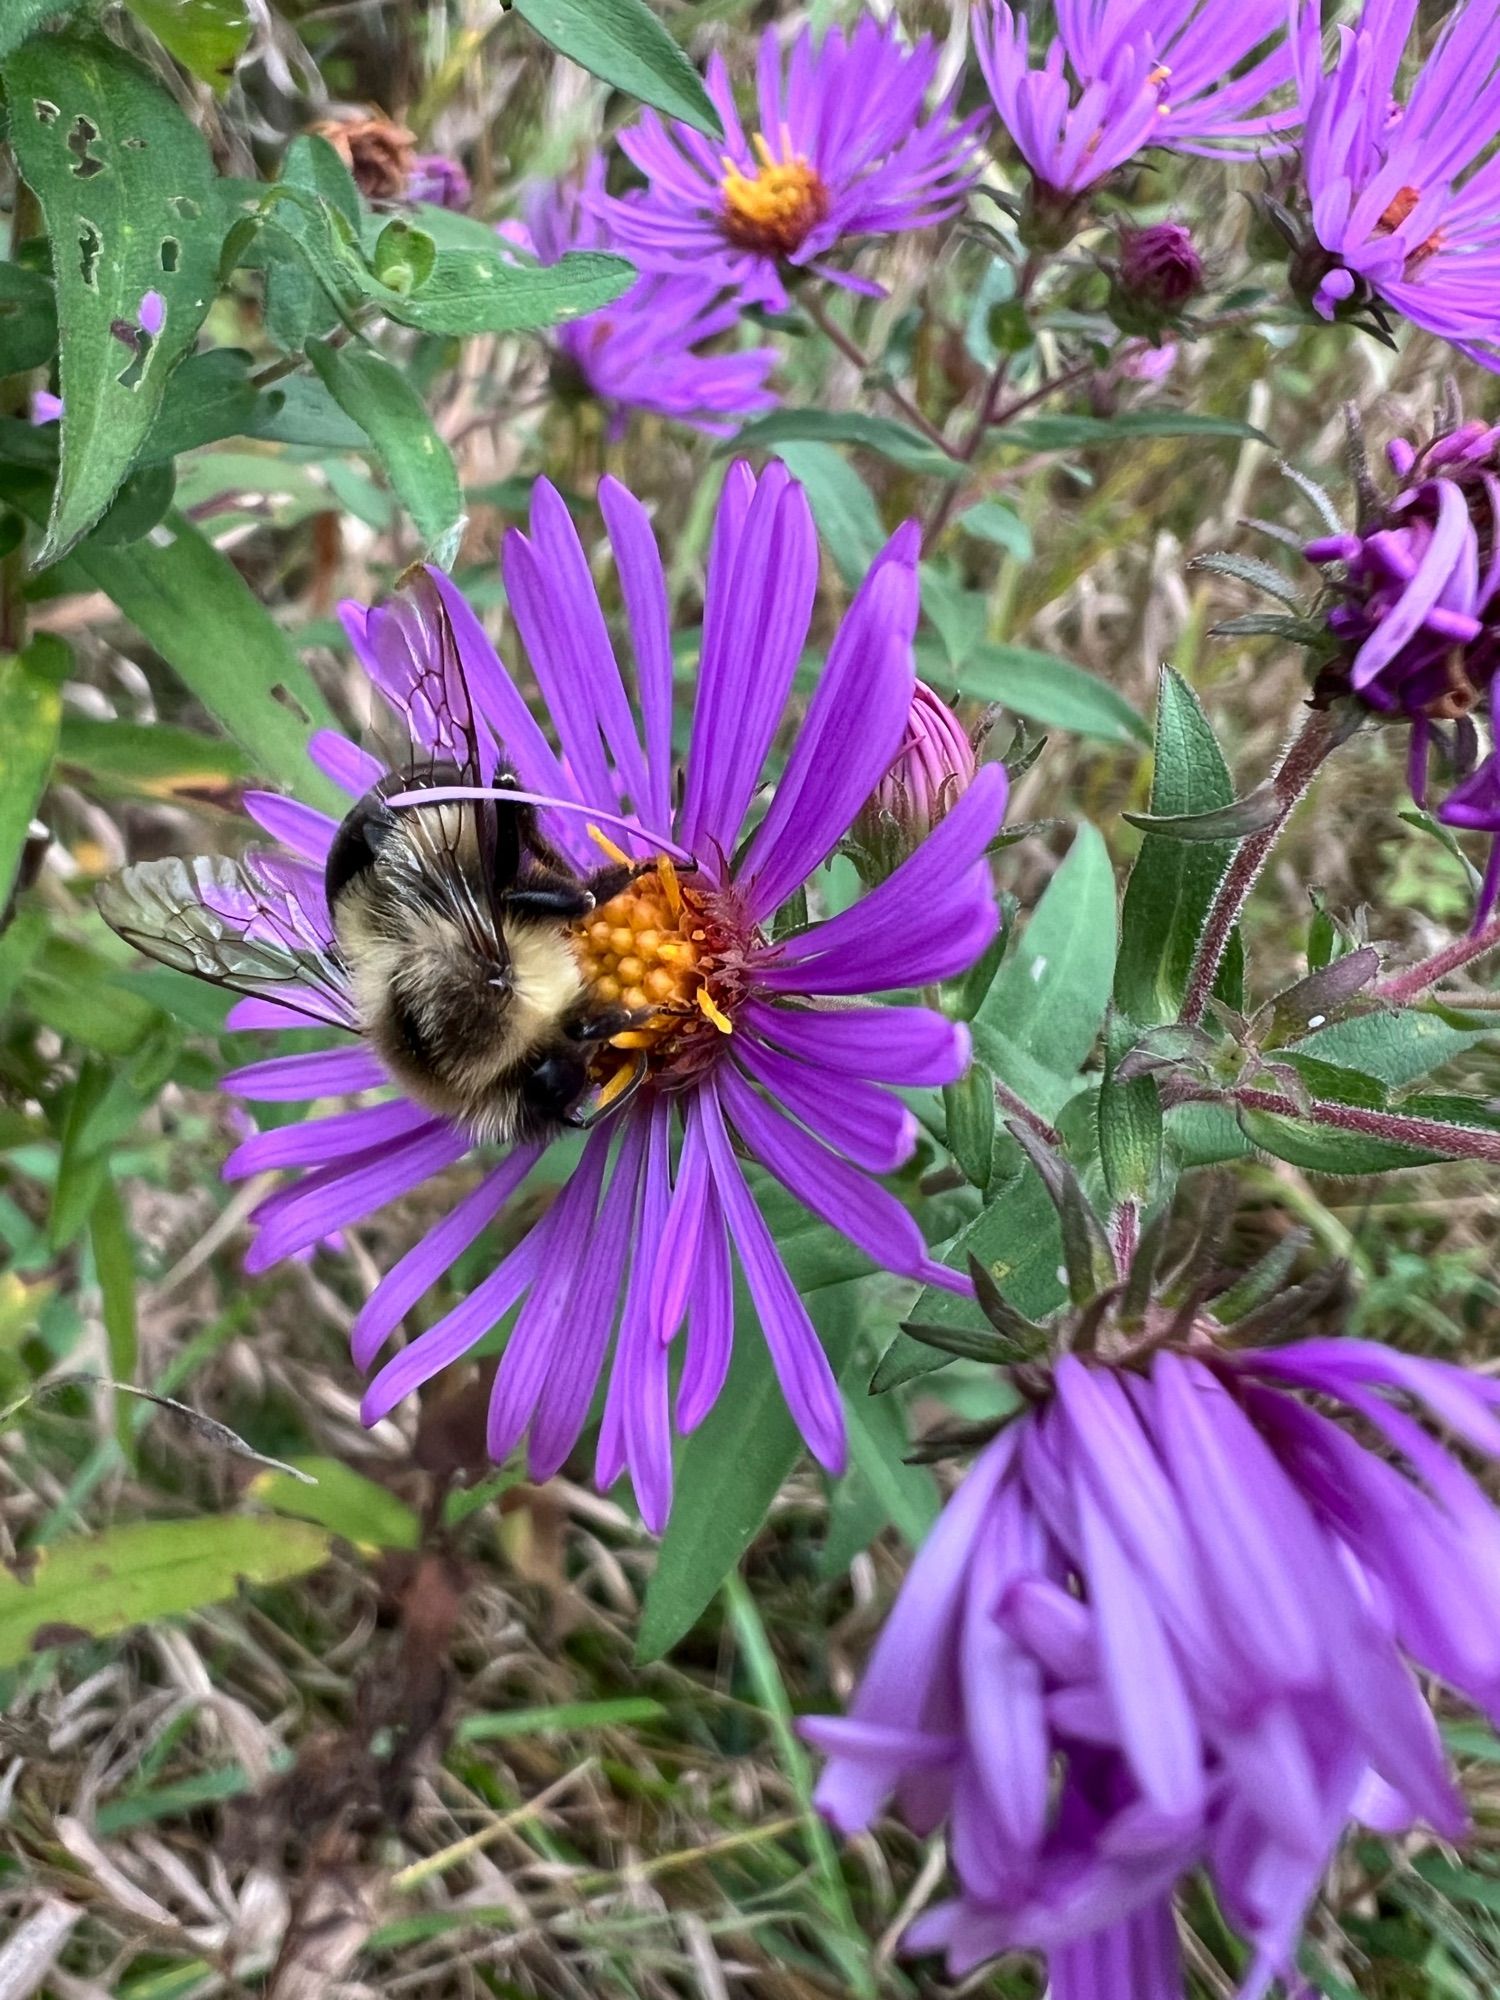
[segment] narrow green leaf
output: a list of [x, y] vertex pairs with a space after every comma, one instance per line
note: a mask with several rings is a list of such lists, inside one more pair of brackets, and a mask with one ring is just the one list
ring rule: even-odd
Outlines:
[[[335, 1458], [305, 1455], [288, 1461], [294, 1473], [272, 1470], [259, 1473], [249, 1487], [250, 1496], [275, 1513], [317, 1523], [352, 1544], [367, 1548], [414, 1549], [420, 1541], [420, 1524], [415, 1511], [386, 1489]], [[302, 1473], [316, 1483], [309, 1484], [293, 1475]]]
[[[131, 1233], [119, 1192], [112, 1177], [107, 1172], [101, 1181], [90, 1218], [90, 1238], [101, 1297], [101, 1314], [105, 1330], [110, 1375], [115, 1381], [127, 1384], [135, 1382], [139, 1357], [136, 1299], [136, 1270]], [[135, 1425], [126, 1398], [116, 1396], [116, 1436], [129, 1461], [134, 1461]]]
[[[1121, 920], [1121, 946], [1113, 996], [1121, 1012], [1144, 1026], [1176, 1018], [1184, 993], [1198, 942], [1215, 891], [1233, 852], [1233, 842], [1187, 842], [1150, 833], [1142, 844], [1126, 887]], [[1207, 719], [1192, 689], [1168, 666], [1161, 673], [1150, 806], [1153, 816], [1191, 815], [1232, 805], [1232, 779]]]
[[30, 648], [25, 654], [0, 656], [0, 796], [0, 909], [7, 907], [24, 851], [28, 829], [50, 774], [60, 726], [61, 698], [57, 682], [39, 671], [36, 651]]
[[73, 767], [88, 783], [120, 787], [143, 794], [160, 796], [191, 790], [221, 789], [252, 774], [252, 763], [242, 750], [229, 741], [167, 724], [136, 724], [69, 713], [62, 718], [56, 761]]
[[[54, 252], [63, 408], [60, 473], [41, 561], [55, 561], [99, 519], [128, 472], [161, 407], [169, 377], [193, 345], [215, 290], [218, 244], [206, 218], [216, 212], [213, 167], [203, 138], [168, 93], [115, 45], [99, 37], [63, 36], [28, 42], [5, 62], [3, 76], [11, 113], [11, 137], [22, 172], [41, 202]], [[158, 332], [150, 331], [154, 307], [163, 315]]]
[[1006, 425], [993, 433], [997, 442], [1033, 451], [1078, 449], [1142, 438], [1173, 438], [1182, 437], [1268, 440], [1256, 426], [1234, 419], [1178, 410], [1128, 412], [1111, 418], [1064, 414], [1038, 417]]
[[976, 1050], [997, 1074], [1048, 1118], [1074, 1093], [1074, 1077], [1094, 1046], [1105, 1014], [1114, 968], [1116, 929], [1115, 880], [1107, 849], [1098, 829], [1083, 821], [1068, 854], [1004, 959], [972, 1023]]
[[872, 494], [851, 465], [832, 445], [814, 441], [788, 441], [775, 447], [775, 452], [805, 489], [819, 531], [846, 586], [856, 589], [887, 538]]
[[695, 68], [643, 0], [514, 0], [515, 11], [556, 50], [605, 82], [720, 142], [724, 136], [721, 120]]
[[19, 1573], [0, 1569], [0, 1665], [11, 1665], [42, 1648], [111, 1634], [232, 1597], [240, 1584], [272, 1584], [321, 1566], [329, 1552], [329, 1535], [307, 1523], [273, 1518], [226, 1516], [184, 1520], [139, 1522], [43, 1547]]
[[940, 1512], [939, 1497], [930, 1469], [903, 1462], [910, 1445], [900, 1399], [893, 1397], [873, 1397], [860, 1386], [845, 1395], [852, 1462], [871, 1489], [885, 1515], [913, 1550], [920, 1548]]
[[1027, 524], [1014, 509], [999, 501], [982, 501], [958, 516], [956, 525], [969, 535], [996, 545], [1023, 563], [1030, 562], [1034, 552], [1031, 531]]
[[964, 468], [960, 462], [937, 449], [913, 427], [885, 417], [853, 411], [837, 411], [815, 408], [783, 408], [751, 421], [719, 449], [723, 452], [737, 452], [747, 447], [770, 448], [783, 442], [800, 440], [855, 445], [871, 451], [910, 471], [934, 477], [955, 478]]
[[330, 342], [309, 341], [306, 353], [320, 379], [341, 408], [369, 434], [397, 496], [429, 551], [454, 533], [463, 515], [462, 493], [451, 453], [438, 435], [422, 399], [400, 371], [373, 348], [362, 344], [337, 347]]
[[669, 1713], [661, 1701], [646, 1696], [627, 1696], [467, 1715], [460, 1720], [455, 1735], [460, 1742], [508, 1740], [529, 1735], [557, 1736], [597, 1729], [633, 1726], [661, 1720]]
[[961, 691], [976, 698], [995, 702], [1043, 726], [1118, 745], [1145, 744], [1152, 739], [1149, 725], [1117, 690], [1071, 662], [1043, 651], [1011, 644], [981, 643], [964, 660]]
[[227, 89], [237, 62], [250, 38], [251, 20], [246, 0], [125, 0], [129, 8], [185, 68], [220, 94]]
[[1491, 1038], [1493, 1030], [1455, 1027], [1435, 1012], [1421, 1008], [1391, 1012], [1381, 1010], [1335, 1023], [1305, 1036], [1296, 1047], [1323, 1060], [1373, 1076], [1392, 1089], [1399, 1089], [1427, 1075], [1444, 1064]]
[[1144, 1203], [1151, 1199], [1160, 1176], [1163, 1136], [1163, 1115], [1156, 1081], [1147, 1074], [1120, 1083], [1114, 1072], [1116, 1064], [1135, 1042], [1137, 1030], [1121, 1016], [1112, 1017], [1107, 1040], [1108, 1058], [1097, 1101], [1100, 1156], [1107, 1192], [1114, 1203], [1129, 1200]]
[[0, 377], [22, 373], [48, 364], [57, 352], [57, 323], [55, 290], [49, 279], [16, 263], [0, 262]]
[[313, 727], [336, 727], [333, 716], [288, 639], [230, 563], [183, 516], [171, 514], [166, 525], [170, 541], [141, 543], [126, 551], [90, 547], [78, 553], [75, 566], [116, 603], [253, 760], [258, 771], [296, 791], [303, 798], [342, 812], [342, 796], [314, 770], [304, 750]]

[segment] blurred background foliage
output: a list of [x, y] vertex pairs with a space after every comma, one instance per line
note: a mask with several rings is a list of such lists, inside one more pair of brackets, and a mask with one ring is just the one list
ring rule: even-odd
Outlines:
[[[265, 1188], [219, 1182], [236, 1117], [214, 1082], [249, 1052], [213, 991], [129, 959], [91, 912], [91, 884], [125, 860], [231, 843], [246, 779], [297, 775], [307, 714], [361, 722], [364, 701], [333, 604], [380, 594], [424, 547], [399, 470], [282, 343], [259, 271], [240, 265], [209, 306], [196, 359], [166, 393], [157, 451], [57, 560], [19, 581], [45, 515], [52, 464], [13, 398], [0, 436], [0, 558], [27, 605], [30, 648], [0, 665], [5, 831], [20, 853], [34, 801], [42, 818], [0, 946], [0, 1996], [189, 2000], [215, 1995], [875, 1996], [948, 1994], [934, 1967], [897, 1958], [896, 1932], [939, 1883], [942, 1858], [899, 1833], [838, 1852], [808, 1806], [810, 1767], [790, 1720], [840, 1701], [950, 1471], [902, 1462], [909, 1441], [999, 1407], [986, 1371], [964, 1361], [872, 1401], [861, 1393], [911, 1288], [854, 1274], [818, 1232], [800, 1249], [797, 1276], [852, 1388], [853, 1469], [834, 1489], [804, 1464], [780, 1486], [739, 1572], [708, 1604], [645, 1599], [657, 1555], [626, 1506], [566, 1474], [540, 1490], [483, 1462], [481, 1361], [367, 1433], [345, 1343], [358, 1301], [426, 1222], [418, 1196], [252, 1284], [239, 1272], [245, 1214]], [[1147, 804], [1157, 667], [1168, 660], [1204, 700], [1243, 790], [1267, 768], [1304, 692], [1301, 662], [1268, 640], [1212, 638], [1246, 592], [1191, 558], [1250, 545], [1248, 516], [1313, 529], [1276, 453], [1337, 485], [1346, 398], [1383, 434], [1423, 428], [1452, 358], [1420, 334], [1396, 351], [1295, 314], [1247, 245], [1252, 213], [1225, 169], [1176, 158], [1112, 187], [1104, 221], [1075, 242], [1045, 312], [1026, 316], [983, 222], [885, 253], [886, 299], [860, 309], [863, 343], [939, 423], [1011, 348], [1022, 394], [1096, 333], [1101, 344], [1062, 409], [1106, 427], [1006, 439], [929, 563], [921, 670], [970, 717], [1000, 703], [1000, 735], [1048, 739], [1018, 787], [1000, 880], [1019, 911], [1036, 911], [1070, 850], [1075, 872], [1052, 909], [1061, 939], [1091, 921], [1141, 839], [1119, 815]], [[135, 0], [104, 23], [202, 135], [220, 176], [265, 182], [314, 122], [375, 105], [469, 168], [473, 218], [514, 214], [523, 182], [576, 168], [636, 104], [563, 58], [497, 0]], [[646, 416], [615, 437], [597, 406], [569, 395], [544, 333], [391, 327], [381, 339], [451, 455], [457, 488], [419, 493], [471, 599], [505, 636], [493, 551], [542, 470], [583, 507], [606, 468], [652, 499], [685, 623], [692, 620], [724, 454], [712, 441]], [[1341, 1181], [1264, 1156], [1244, 1162], [1235, 1254], [1247, 1262], [1300, 1225], [1309, 1263], [1348, 1261], [1359, 1332], [1492, 1366], [1497, 1215], [1486, 1170], [1465, 1164]], [[1485, 2000], [1500, 1979], [1500, 1741], [1467, 1723], [1451, 1730], [1477, 1822], [1464, 1860], [1429, 1841], [1351, 1848], [1313, 1924], [1308, 1974], [1332, 2000]], [[1472, 885], [1460, 856], [1401, 818], [1401, 749], [1371, 730], [1340, 756], [1283, 843], [1247, 920], [1262, 993], [1298, 975], [1323, 910], [1412, 956], [1436, 949], [1467, 921]], [[1107, 360], [1108, 212], [1190, 220], [1226, 322], [1152, 383]], [[774, 444], [808, 486], [828, 543], [830, 604], [901, 516], [933, 508], [935, 486], [911, 437], [895, 452], [801, 426]], [[835, 0], [663, 0], [658, 17], [696, 61], [717, 47], [739, 77], [766, 22], [851, 17]], [[855, 365], [794, 318], [773, 328], [787, 410], [890, 412]], [[1204, 1996], [1233, 1991], [1236, 1947], [1200, 1902], [1189, 1963]], [[1500, 1096], [1493, 1041], [1457, 1031], [1443, 1087]], [[964, 9], [916, 0], [900, 16], [961, 52]], [[966, 1986], [1023, 2000], [1038, 1981], [1018, 1963]], [[13, 179], [5, 196], [19, 261], [38, 219]], [[674, 1534], [723, 1531], [704, 1492]], [[440, 1312], [494, 1253], [484, 1244], [453, 1272]], [[1184, 409], [1242, 435], [1171, 435]], [[1495, 384], [1470, 375], [1471, 409], [1495, 415]], [[260, 415], [218, 428], [248, 381]], [[1074, 841], [1076, 820], [1101, 829], [1100, 867]], [[8, 0], [24, 33], [54, 10]]]

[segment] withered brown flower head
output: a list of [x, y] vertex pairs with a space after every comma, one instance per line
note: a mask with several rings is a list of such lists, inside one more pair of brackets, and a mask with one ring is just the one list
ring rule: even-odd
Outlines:
[[413, 165], [416, 135], [409, 129], [373, 112], [366, 116], [321, 120], [312, 130], [332, 144], [349, 169], [359, 189], [370, 200], [398, 200], [404, 195]]

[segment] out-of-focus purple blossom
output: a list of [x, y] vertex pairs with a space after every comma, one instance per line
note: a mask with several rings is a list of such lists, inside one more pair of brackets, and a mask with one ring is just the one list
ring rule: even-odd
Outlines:
[[1476, 904], [1473, 926], [1476, 930], [1487, 921], [1500, 897], [1500, 754], [1493, 751], [1445, 798], [1435, 815], [1441, 822], [1459, 829], [1477, 831], [1490, 835], [1491, 845]]
[[[1350, 692], [1372, 710], [1411, 722], [1410, 783], [1418, 804], [1427, 804], [1429, 762], [1439, 727], [1453, 724], [1451, 761], [1463, 776], [1475, 761], [1474, 709], [1490, 703], [1500, 656], [1500, 426], [1473, 420], [1456, 424], [1419, 447], [1399, 437], [1387, 449], [1399, 484], [1391, 500], [1355, 531], [1327, 534], [1306, 545], [1306, 557], [1324, 568], [1334, 600], [1324, 622], [1338, 649], [1319, 675], [1314, 697], [1324, 702]], [[1476, 773], [1437, 812], [1449, 824], [1497, 832]], [[1496, 898], [1497, 863], [1492, 856], [1481, 901], [1482, 915]]]
[[30, 422], [35, 425], [43, 425], [60, 420], [63, 409], [62, 399], [50, 391], [38, 389], [33, 391], [30, 399], [29, 416]]
[[938, 59], [930, 40], [904, 47], [894, 28], [866, 15], [849, 34], [833, 27], [818, 41], [804, 28], [784, 54], [774, 26], [761, 36], [758, 65], [758, 129], [746, 134], [722, 56], [711, 57], [705, 84], [725, 127], [723, 148], [681, 123], [666, 124], [649, 110], [619, 137], [622, 148], [647, 179], [646, 189], [605, 203], [614, 244], [642, 268], [706, 276], [778, 311], [785, 306], [787, 273], [806, 269], [848, 288], [879, 295], [879, 287], [827, 262], [836, 251], [859, 240], [925, 228], [958, 212], [978, 174], [975, 140], [983, 120], [955, 121], [949, 100], [929, 114], [924, 108]]
[[1292, 56], [1284, 38], [1286, 0], [1164, 0], [1147, 7], [1134, 0], [1058, 0], [1056, 34], [1038, 65], [1033, 66], [1029, 20], [1001, 0], [993, 0], [973, 17], [978, 59], [1000, 118], [1038, 183], [1056, 197], [1077, 196], [1150, 145], [1192, 153], [1275, 148], [1272, 137], [1296, 120], [1291, 110], [1268, 108], [1268, 100], [1293, 77]]
[[166, 302], [162, 294], [153, 289], [146, 292], [142, 297], [138, 311], [138, 323], [141, 330], [153, 339], [159, 335], [164, 327], [166, 315]]
[[418, 154], [412, 158], [404, 198], [415, 203], [425, 203], [458, 212], [466, 211], [473, 195], [469, 175], [459, 161], [443, 154]]
[[1116, 373], [1123, 380], [1139, 383], [1153, 389], [1159, 386], [1171, 373], [1180, 358], [1180, 349], [1175, 341], [1166, 341], [1160, 345], [1145, 347], [1124, 356], [1116, 365]]
[[[614, 435], [622, 431], [632, 410], [654, 412], [718, 436], [729, 435], [741, 420], [775, 407], [778, 399], [766, 382], [779, 357], [773, 346], [711, 348], [740, 326], [740, 304], [717, 279], [647, 272], [623, 297], [597, 312], [555, 329], [551, 335], [575, 382], [607, 409]], [[604, 216], [602, 162], [593, 162], [582, 187], [556, 182], [535, 191], [527, 204], [525, 222], [512, 238], [550, 265], [572, 250], [611, 248]]]
[[1450, 10], [1430, 53], [1402, 97], [1397, 79], [1417, 15], [1417, 0], [1367, 0], [1356, 25], [1339, 27], [1333, 66], [1324, 68], [1317, 6], [1304, 9], [1304, 28], [1294, 37], [1303, 130], [1303, 167], [1313, 237], [1294, 267], [1315, 309], [1326, 318], [1380, 300], [1488, 368], [1500, 369], [1500, 160], [1491, 143], [1500, 124], [1500, 0], [1471, 0]]
[[[645, 508], [613, 479], [598, 489], [631, 642], [633, 703], [576, 528], [556, 489], [536, 483], [529, 534], [511, 532], [502, 559], [510, 611], [557, 731], [553, 748], [459, 592], [440, 570], [418, 571], [390, 606], [341, 608], [359, 660], [424, 751], [452, 755], [419, 689], [457, 656], [479, 714], [484, 770], [503, 752], [526, 789], [585, 810], [542, 815], [550, 839], [585, 872], [598, 862], [587, 816], [604, 814], [629, 855], [659, 863], [573, 934], [581, 972], [602, 998], [664, 1009], [627, 1049], [601, 1048], [597, 1114], [572, 1177], [538, 1223], [467, 1295], [379, 1369], [364, 1402], [375, 1422], [519, 1308], [494, 1384], [487, 1438], [501, 1459], [529, 1432], [532, 1474], [549, 1477], [570, 1453], [607, 1376], [596, 1476], [608, 1487], [628, 1468], [646, 1522], [659, 1529], [671, 1505], [671, 1424], [691, 1430], [714, 1404], [726, 1378], [734, 1323], [731, 1255], [736, 1255], [790, 1407], [814, 1455], [831, 1468], [844, 1462], [843, 1406], [833, 1373], [740, 1164], [748, 1157], [886, 1269], [961, 1291], [969, 1282], [932, 1260], [908, 1208], [876, 1178], [902, 1165], [916, 1145], [917, 1121], [892, 1090], [954, 1081], [967, 1064], [967, 1033], [931, 1008], [823, 1004], [927, 985], [963, 972], [994, 937], [998, 918], [986, 854], [1005, 810], [1005, 773], [983, 768], [930, 838], [887, 881], [840, 914], [772, 939], [771, 919], [836, 849], [901, 744], [913, 697], [919, 536], [913, 523], [896, 532], [851, 602], [764, 813], [742, 838], [805, 651], [818, 588], [820, 549], [804, 492], [778, 462], [760, 474], [731, 466], [712, 534], [689, 751], [680, 773], [672, 758], [674, 677], [666, 579]], [[323, 891], [323, 868], [338, 822], [294, 800], [252, 792], [245, 807], [282, 850], [252, 861], [268, 897], [255, 929], [319, 958], [328, 1024], [353, 1038], [330, 1052], [273, 1057], [224, 1079], [243, 1098], [281, 1102], [381, 1090], [358, 1109], [275, 1127], [241, 1144], [225, 1167], [232, 1178], [286, 1168], [295, 1176], [259, 1205], [248, 1267], [259, 1271], [406, 1194], [472, 1152], [472, 1133], [398, 1092], [365, 1041]], [[365, 1368], [525, 1181], [541, 1148], [524, 1144], [503, 1157], [382, 1280], [356, 1316], [353, 1352]], [[309, 746], [317, 767], [353, 799], [379, 779], [382, 767], [341, 737], [320, 731]], [[235, 1028], [281, 1027], [303, 1018], [259, 997], [231, 1012]], [[669, 1346], [687, 1320], [686, 1348], [673, 1402]], [[667, 865], [664, 840], [697, 864], [684, 874]], [[642, 1067], [633, 1096], [609, 1098]]]
[[1465, 1819], [1418, 1676], [1431, 1676], [1500, 1722], [1500, 1515], [1473, 1477], [1419, 1417], [1484, 1457], [1500, 1457], [1497, 1385], [1453, 1366], [1355, 1340], [1312, 1340], [1265, 1351], [1159, 1350], [1147, 1370], [1067, 1358], [974, 1465], [907, 1575], [848, 1716], [804, 1725], [830, 1759], [816, 1793], [820, 1808], [845, 1832], [866, 1828], [888, 1799], [919, 1834], [946, 1822], [958, 1896], [912, 1926], [910, 1948], [945, 1950], [955, 1976], [1003, 1950], [1044, 1952], [1059, 2000], [1180, 2000], [1169, 1896], [1183, 1874], [1205, 1867], [1222, 1909], [1254, 1953], [1240, 2000], [1259, 2000], [1277, 1977], [1292, 1982], [1302, 1916], [1350, 1822], [1401, 1831], [1420, 1820], [1452, 1839]]

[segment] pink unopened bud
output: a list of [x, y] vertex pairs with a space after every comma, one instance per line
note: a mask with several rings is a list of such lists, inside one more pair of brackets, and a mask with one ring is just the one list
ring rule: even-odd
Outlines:
[[1171, 221], [1122, 232], [1111, 307], [1117, 322], [1130, 331], [1151, 332], [1176, 318], [1204, 287], [1204, 265], [1187, 228]]
[[924, 682], [917, 680], [902, 746], [861, 814], [854, 837], [874, 876], [886, 875], [944, 818], [975, 777], [977, 760], [973, 742], [955, 714]]

